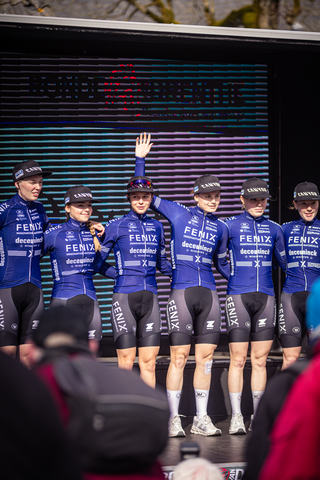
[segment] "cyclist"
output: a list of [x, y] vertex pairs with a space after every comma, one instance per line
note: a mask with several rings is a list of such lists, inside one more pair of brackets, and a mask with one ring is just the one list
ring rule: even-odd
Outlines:
[[227, 331], [230, 354], [230, 363], [228, 379], [228, 384], [232, 410], [232, 415], [229, 434], [245, 434], [246, 430], [241, 412], [241, 398], [243, 386], [243, 371], [247, 356], [249, 341], [251, 339], [251, 363], [252, 367], [251, 384], [254, 412], [264, 391], [266, 382], [266, 360], [272, 345], [276, 323], [274, 290], [272, 278], [272, 264], [274, 256], [282, 269], [286, 269], [286, 259], [283, 233], [281, 227], [273, 221], [266, 219], [263, 215], [267, 205], [267, 199], [271, 197], [269, 193], [267, 183], [261, 178], [251, 177], [243, 183], [240, 199], [245, 211], [241, 215], [232, 217], [226, 221], [229, 232], [229, 241], [228, 245], [231, 264], [231, 274], [228, 284], [226, 301]]
[[78, 307], [84, 312], [88, 327], [88, 340], [96, 340], [96, 347], [102, 336], [102, 327], [100, 311], [93, 281], [93, 275], [98, 272], [111, 278], [115, 278], [115, 269], [105, 262], [98, 268], [102, 261], [101, 246], [90, 218], [93, 210], [92, 206], [93, 200], [91, 189], [85, 186], [81, 185], [69, 188], [64, 197], [65, 209], [68, 221], [45, 231], [44, 238], [43, 256], [49, 251], [54, 284], [51, 297], [50, 308], [58, 306], [67, 306], [73, 308]]
[[281, 297], [281, 302], [278, 321], [279, 335], [283, 350], [283, 369], [288, 367], [298, 359], [301, 351], [302, 338], [305, 331], [306, 300], [313, 284], [320, 274], [320, 222], [316, 216], [319, 208], [320, 195], [317, 187], [314, 183], [302, 182], [295, 187], [294, 192], [293, 208], [299, 212], [299, 219], [286, 223], [282, 226], [284, 233], [288, 265], [286, 278]]
[[[149, 385], [154, 387], [156, 382], [155, 373], [156, 357], [159, 351], [161, 332], [161, 321], [157, 296], [156, 267], [165, 275], [172, 276], [172, 269], [170, 263], [166, 258], [163, 226], [160, 222], [147, 216], [146, 213], [150, 205], [153, 195], [153, 185], [150, 179], [144, 176], [135, 176], [129, 180], [127, 188], [127, 197], [131, 205], [131, 211], [123, 217], [111, 220], [106, 226], [105, 235], [102, 244], [106, 259], [112, 249], [115, 257], [117, 273], [112, 301], [112, 322], [119, 367], [128, 369], [132, 369], [136, 354], [136, 342], [138, 347], [140, 374], [142, 379]], [[149, 145], [141, 144], [140, 149], [142, 154], [146, 155], [149, 150]]]
[[30, 336], [44, 307], [41, 285], [40, 259], [43, 242], [43, 233], [51, 226], [43, 205], [38, 200], [43, 184], [43, 178], [48, 176], [52, 173], [42, 169], [36, 161], [29, 160], [18, 163], [13, 169], [12, 176], [17, 192], [15, 196], [0, 205], [0, 310], [2, 311], [0, 323], [0, 349], [14, 358], [18, 354], [21, 361], [28, 365], [29, 346], [27, 340]]
[[[227, 279], [230, 272], [226, 256], [227, 238], [227, 226], [213, 214], [220, 204], [220, 184], [218, 178], [212, 175], [203, 175], [196, 180], [192, 191], [197, 207], [186, 207], [180, 204], [154, 196], [150, 207], [167, 218], [171, 225], [171, 256], [173, 268], [173, 275], [171, 291], [167, 306], [167, 317], [170, 346], [170, 363], [167, 375], [167, 394], [170, 408], [169, 437], [185, 436], [179, 414], [179, 405], [183, 383], [183, 373], [190, 352], [192, 331], [194, 331], [195, 343], [195, 356], [196, 366], [193, 380], [197, 412], [194, 418], [191, 433], [207, 436], [221, 435], [221, 430], [216, 427], [207, 413], [213, 355], [220, 337], [220, 307], [212, 267], [212, 260], [217, 270]], [[136, 175], [145, 173], [145, 158], [139, 151], [140, 144], [148, 144], [151, 149], [150, 136], [142, 135], [136, 139]]]

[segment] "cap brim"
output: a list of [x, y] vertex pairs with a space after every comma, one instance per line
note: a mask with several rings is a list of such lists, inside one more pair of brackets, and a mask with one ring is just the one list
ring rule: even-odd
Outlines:
[[221, 191], [221, 188], [217, 188], [217, 187], [215, 188], [211, 188], [194, 192], [194, 196], [195, 195], [202, 193], [209, 193], [217, 191]]
[[45, 170], [43, 171], [36, 173], [38, 172], [30, 172], [30, 173], [25, 175], [21, 178], [18, 180], [22, 179], [27, 178], [32, 176], [41, 175], [44, 177], [50, 176], [53, 173], [50, 171]]
[[270, 194], [266, 194], [262, 195], [255, 193], [256, 194], [244, 195], [243, 193], [242, 197], [247, 199], [262, 198], [272, 199], [272, 196]]
[[320, 201], [320, 196], [315, 196], [309, 197], [311, 196], [307, 196], [305, 197], [299, 197], [299, 199], [295, 198], [293, 198], [293, 201], [318, 201], [316, 200]]
[[76, 201], [70, 201], [67, 203], [64, 204], [67, 205], [73, 203], [83, 203], [84, 201], [88, 201], [92, 202], [92, 204], [96, 203], [100, 203], [103, 201], [99, 200], [95, 200], [97, 199], [93, 200], [93, 199], [91, 200], [90, 200], [86, 198], [82, 198], [84, 199], [80, 199]]

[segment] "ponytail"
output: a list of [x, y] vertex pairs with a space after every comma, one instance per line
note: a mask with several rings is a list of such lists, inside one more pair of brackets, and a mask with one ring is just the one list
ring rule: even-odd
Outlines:
[[97, 251], [101, 251], [101, 246], [99, 241], [96, 235], [95, 229], [90, 220], [86, 222], [86, 226], [88, 227], [93, 238], [93, 240], [96, 253]]

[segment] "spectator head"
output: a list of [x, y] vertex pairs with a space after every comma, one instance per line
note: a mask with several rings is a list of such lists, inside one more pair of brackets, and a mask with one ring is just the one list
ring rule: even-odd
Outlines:
[[32, 350], [31, 359], [32, 363], [36, 363], [47, 354], [59, 350], [64, 350], [72, 352], [79, 351], [88, 351], [96, 352], [98, 346], [96, 341], [92, 340], [88, 340], [88, 323], [82, 310], [76, 308], [72, 308], [64, 306], [57, 306], [45, 310], [40, 317], [37, 328], [35, 329], [31, 340]]
[[311, 346], [320, 340], [320, 304], [319, 300], [320, 296], [320, 279], [318, 279], [313, 285], [310, 293], [307, 299], [306, 312], [306, 324], [309, 334], [309, 338]]
[[173, 480], [223, 480], [223, 476], [221, 472], [218, 467], [217, 467], [209, 461], [205, 459], [198, 457], [185, 460], [178, 464], [174, 471], [173, 476]]

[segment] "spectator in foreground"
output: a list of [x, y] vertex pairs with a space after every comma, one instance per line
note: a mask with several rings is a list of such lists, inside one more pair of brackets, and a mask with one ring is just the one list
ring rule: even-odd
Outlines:
[[192, 458], [185, 460], [178, 464], [174, 471], [173, 476], [173, 480], [223, 480], [223, 476], [219, 468], [206, 459], [197, 457], [199, 458]]
[[270, 434], [270, 452], [263, 466], [259, 480], [271, 479], [292, 480], [308, 480], [319, 478], [320, 431], [319, 427], [320, 423], [320, 384], [319, 380], [320, 376], [320, 278], [314, 284], [307, 301], [306, 325], [309, 332], [309, 340], [312, 351], [312, 358], [307, 368], [296, 380]]
[[1, 473], [1, 479], [12, 480], [81, 480], [80, 471], [52, 398], [43, 384], [34, 373], [28, 370], [16, 360], [0, 351], [0, 380], [1, 388], [0, 403], [1, 407], [0, 420], [0, 437], [1, 451], [0, 455]]
[[81, 310], [61, 306], [46, 310], [40, 319], [38, 327], [34, 334], [30, 356], [37, 367], [37, 372], [48, 386], [57, 403], [79, 461], [85, 480], [94, 480], [111, 479], [120, 474], [121, 478], [138, 480], [155, 479], [164, 479], [164, 475], [160, 466], [156, 459], [165, 447], [168, 436], [167, 426], [169, 418], [169, 411], [165, 392], [150, 387], [134, 372], [98, 362], [91, 353], [89, 348], [87, 323]]

